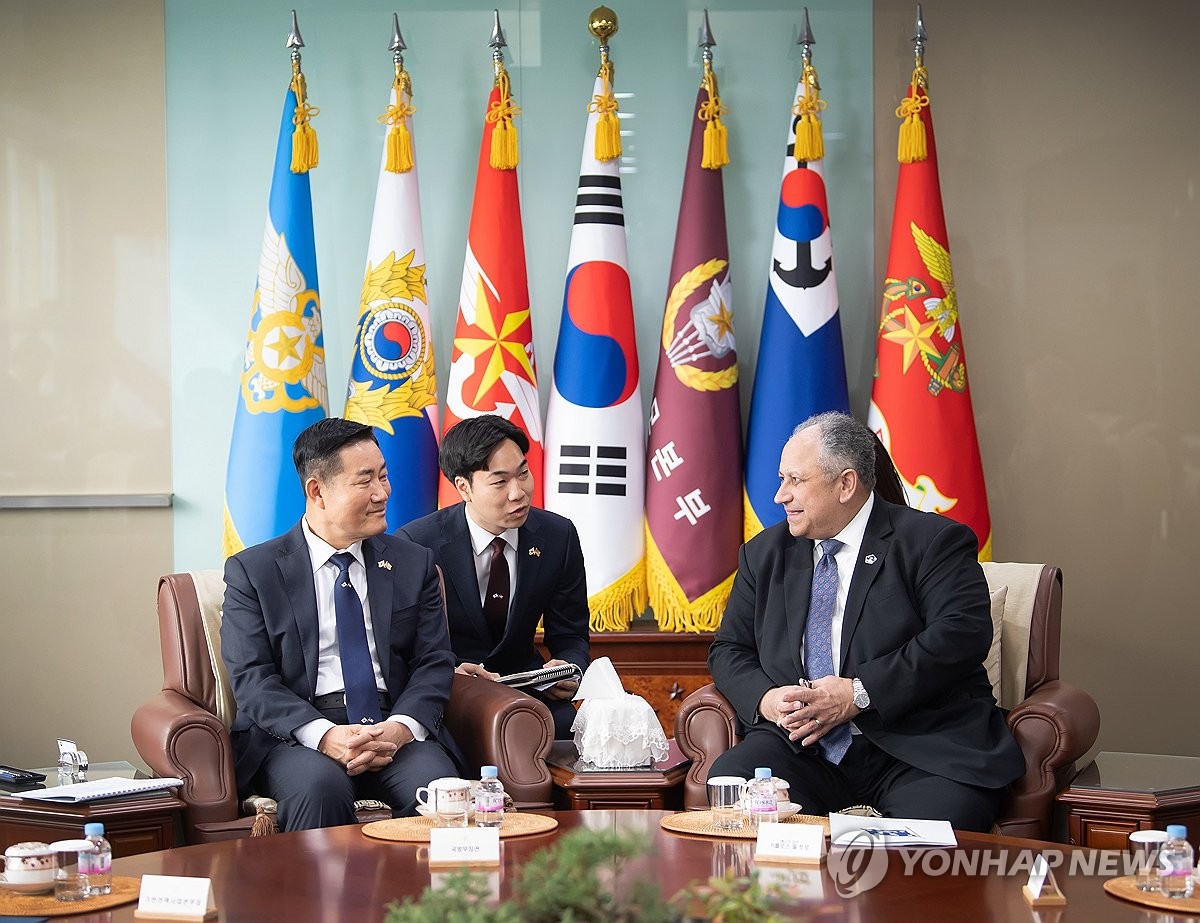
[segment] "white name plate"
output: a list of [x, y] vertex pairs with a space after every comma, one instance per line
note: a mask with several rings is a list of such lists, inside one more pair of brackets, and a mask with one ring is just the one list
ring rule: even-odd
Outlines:
[[758, 861], [819, 865], [825, 854], [825, 831], [823, 825], [807, 824], [760, 823], [754, 859]]
[[430, 867], [467, 865], [478, 866], [498, 866], [500, 862], [500, 846], [499, 829], [495, 827], [436, 828], [430, 829], [430, 842], [429, 863]]
[[215, 917], [217, 912], [210, 879], [178, 876], [144, 875], [141, 880], [139, 902], [133, 916], [145, 919], [202, 920]]

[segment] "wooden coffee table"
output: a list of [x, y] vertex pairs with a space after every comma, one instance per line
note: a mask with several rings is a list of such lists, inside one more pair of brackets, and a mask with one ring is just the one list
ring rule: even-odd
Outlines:
[[[115, 860], [113, 870], [118, 875], [153, 874], [210, 878], [223, 923], [260, 923], [265, 920], [286, 920], [290, 923], [358, 923], [382, 920], [388, 903], [406, 896], [418, 896], [432, 881], [424, 846], [368, 839], [356, 825], [178, 848]], [[1014, 875], [929, 875], [939, 862], [915, 862], [909, 875], [897, 852], [891, 850], [885, 876], [872, 889], [842, 897], [827, 868], [803, 870], [806, 882], [789, 900], [784, 914], [790, 918], [927, 923], [943, 920], [1049, 921], [1098, 923], [1145, 920], [1143, 909], [1105, 894], [1103, 877], [1076, 875], [1058, 877], [1068, 904], [1059, 911], [1035, 913], [1026, 904], [1020, 890], [1028, 878], [1028, 866]], [[557, 812], [560, 827], [555, 832], [503, 840], [501, 867], [489, 874], [500, 899], [511, 897], [513, 881], [533, 854], [554, 842], [563, 833], [580, 828], [642, 831], [650, 836], [650, 851], [622, 869], [621, 876], [642, 876], [657, 884], [667, 897], [693, 882], [730, 869], [741, 874], [753, 869], [753, 841], [687, 836], [664, 832], [659, 825], [664, 812], [645, 811]], [[1080, 853], [1079, 848], [982, 834], [960, 834], [956, 852], [992, 856], [1004, 851], [1011, 858], [1025, 850], [1054, 849]], [[104, 920], [119, 923], [133, 921], [134, 904], [104, 912]], [[443, 871], [431, 873], [442, 882]]]

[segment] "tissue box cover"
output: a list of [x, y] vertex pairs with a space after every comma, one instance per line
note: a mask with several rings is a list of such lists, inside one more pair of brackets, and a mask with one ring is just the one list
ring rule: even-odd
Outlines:
[[581, 706], [572, 727], [580, 761], [604, 769], [623, 769], [646, 768], [656, 761], [664, 759], [668, 752], [667, 740], [658, 719], [649, 703], [639, 695], [626, 693], [619, 697], [587, 699]]

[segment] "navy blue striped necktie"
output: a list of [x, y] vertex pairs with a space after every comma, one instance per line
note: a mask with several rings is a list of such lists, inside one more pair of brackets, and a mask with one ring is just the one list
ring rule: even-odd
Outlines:
[[374, 668], [369, 649], [362, 603], [350, 579], [349, 566], [355, 559], [350, 552], [340, 552], [331, 556], [329, 561], [339, 568], [334, 588], [334, 600], [339, 653], [344, 684], [347, 716], [350, 724], [372, 724], [381, 720], [378, 691], [376, 685]]

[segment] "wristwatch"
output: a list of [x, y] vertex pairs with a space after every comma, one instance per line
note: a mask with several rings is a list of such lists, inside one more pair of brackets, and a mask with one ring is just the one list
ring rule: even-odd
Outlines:
[[857, 678], [852, 678], [853, 698], [853, 703], [860, 711], [865, 710], [870, 707], [870, 698], [861, 680]]

